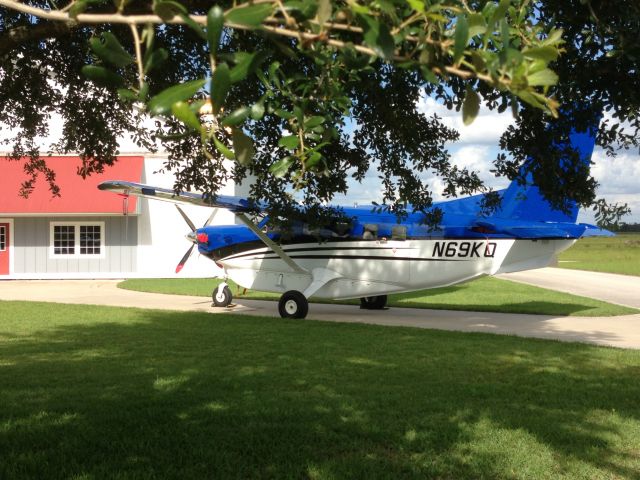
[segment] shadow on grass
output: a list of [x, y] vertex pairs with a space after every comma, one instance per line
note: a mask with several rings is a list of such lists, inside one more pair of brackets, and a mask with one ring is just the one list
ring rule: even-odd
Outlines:
[[[0, 478], [226, 478], [455, 478], [634, 477], [640, 466], [640, 382], [640, 355], [635, 352], [498, 336], [246, 317], [65, 306], [67, 312], [86, 321], [52, 323], [33, 333], [0, 338]], [[42, 318], [58, 306], [31, 304], [30, 318]]]

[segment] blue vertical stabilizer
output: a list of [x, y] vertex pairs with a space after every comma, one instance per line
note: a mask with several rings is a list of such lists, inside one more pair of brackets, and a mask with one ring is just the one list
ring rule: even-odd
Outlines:
[[[576, 222], [579, 208], [574, 202], [567, 213], [553, 208], [550, 204], [541, 194], [537, 186], [532, 185], [531, 174], [527, 175], [527, 184], [523, 185], [514, 180], [507, 189], [502, 192], [502, 209], [495, 215], [496, 217], [522, 220], [552, 222]], [[578, 152], [584, 165], [589, 165], [595, 144], [597, 128], [591, 128], [584, 132], [572, 132], [569, 137], [570, 146]]]

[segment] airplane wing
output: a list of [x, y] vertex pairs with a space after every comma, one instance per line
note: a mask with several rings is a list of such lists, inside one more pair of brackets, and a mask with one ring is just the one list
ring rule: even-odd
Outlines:
[[189, 203], [195, 205], [227, 209], [235, 213], [249, 213], [262, 210], [259, 205], [254, 204], [243, 198], [233, 196], [219, 195], [214, 199], [205, 195], [188, 192], [176, 192], [170, 189], [161, 188], [137, 183], [122, 181], [105, 181], [98, 185], [99, 190], [110, 191], [126, 195], [131, 195], [153, 199], [177, 203]]

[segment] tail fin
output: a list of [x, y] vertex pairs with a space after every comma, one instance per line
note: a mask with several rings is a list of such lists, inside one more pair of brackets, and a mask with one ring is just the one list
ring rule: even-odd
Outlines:
[[[566, 213], [560, 210], [554, 209], [548, 201], [543, 197], [538, 188], [532, 184], [532, 178], [530, 173], [527, 177], [527, 184], [524, 185], [515, 180], [503, 191], [501, 211], [496, 214], [497, 217], [523, 220], [555, 222], [565, 222], [576, 223], [579, 207], [574, 201]], [[598, 124], [584, 132], [572, 131], [568, 140], [569, 144], [580, 156], [583, 165], [589, 166], [591, 157], [594, 149]]]

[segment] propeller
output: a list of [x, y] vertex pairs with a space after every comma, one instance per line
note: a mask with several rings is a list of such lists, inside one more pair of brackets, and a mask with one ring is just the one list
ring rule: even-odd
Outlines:
[[196, 244], [192, 244], [190, 248], [187, 251], [178, 264], [175, 270], [176, 274], [180, 272], [184, 266], [186, 262], [190, 256]]
[[196, 229], [195, 225], [194, 224], [189, 218], [186, 214], [179, 206], [180, 205], [175, 204], [176, 207], [179, 212], [192, 231], [195, 231]]
[[[192, 244], [180, 261], [176, 267], [175, 273], [179, 273], [183, 268], [186, 262], [189, 258], [194, 248], [198, 242], [196, 234], [197, 229], [195, 225], [187, 215], [180, 207], [179, 205], [175, 204], [177, 209], [189, 227], [190, 227], [191, 231], [186, 237]], [[205, 223], [203, 228], [209, 225], [213, 220], [216, 214], [218, 209], [214, 209], [213, 211]]]

